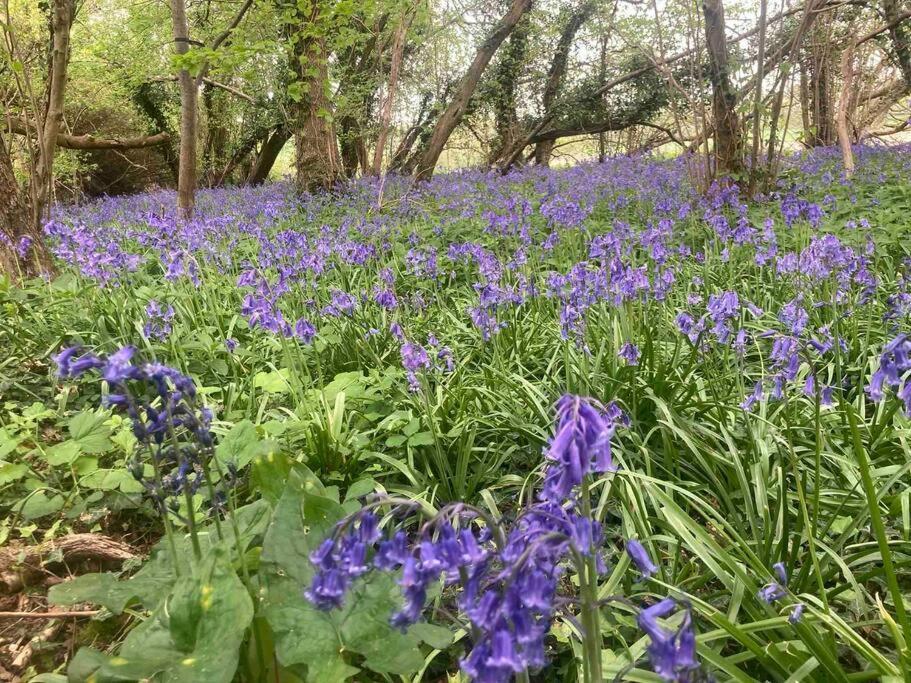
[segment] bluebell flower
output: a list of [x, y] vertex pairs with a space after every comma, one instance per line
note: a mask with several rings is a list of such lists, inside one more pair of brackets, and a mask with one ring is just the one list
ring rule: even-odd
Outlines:
[[136, 349], [130, 346], [125, 346], [113, 354], [108, 357], [103, 370], [102, 376], [108, 383], [113, 385], [120, 384], [127, 380], [137, 376], [137, 369], [132, 365], [131, 361]]
[[547, 465], [542, 498], [551, 501], [566, 500], [589, 472], [603, 473], [614, 470], [610, 443], [615, 431], [615, 424], [607, 416], [603, 408], [590, 400], [578, 396], [566, 395], [557, 402], [557, 431], [546, 452]]
[[696, 643], [691, 614], [689, 608], [684, 608], [684, 615], [680, 625], [676, 631], [669, 630], [659, 623], [659, 619], [670, 617], [677, 610], [677, 603], [671, 598], [665, 598], [656, 604], [641, 611], [638, 617], [639, 628], [649, 636], [651, 641], [647, 647], [649, 659], [655, 672], [665, 681], [689, 681], [691, 671], [699, 667], [696, 657]]
[[643, 579], [648, 579], [658, 571], [658, 567], [652, 561], [645, 547], [637, 539], [629, 539], [626, 543], [626, 551], [633, 563], [639, 571]]
[[629, 342], [625, 342], [621, 347], [618, 353], [619, 357], [625, 361], [628, 366], [637, 366], [640, 356], [640, 352], [637, 346]]

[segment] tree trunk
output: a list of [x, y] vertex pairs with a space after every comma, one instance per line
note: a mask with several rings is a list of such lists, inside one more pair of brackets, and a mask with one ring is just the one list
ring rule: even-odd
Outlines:
[[391, 122], [392, 108], [402, 63], [404, 56], [405, 38], [411, 19], [410, 14], [404, 18], [396, 29], [393, 42], [390, 69], [388, 81], [380, 112], [379, 129], [371, 171], [373, 175], [381, 175], [383, 156]]
[[214, 86], [204, 83], [203, 88], [203, 97], [205, 113], [205, 142], [203, 156], [203, 174], [204, 182], [207, 187], [213, 187], [218, 185], [221, 178], [220, 169], [224, 168], [227, 162], [226, 155], [226, 150], [229, 134], [227, 123], [227, 118], [230, 114], [224, 91], [217, 91]]
[[419, 150], [415, 170], [415, 177], [420, 180], [427, 180], [432, 176], [444, 148], [454, 130], [461, 120], [482, 76], [494, 54], [524, 15], [531, 8], [532, 0], [512, 0], [509, 11], [501, 19], [477, 50], [472, 62], [461, 81], [451, 101], [437, 121], [429, 138]]
[[359, 170], [364, 171], [369, 168], [368, 152], [364, 141], [360, 123], [356, 117], [350, 114], [339, 118], [339, 136], [340, 158], [343, 171], [345, 178], [352, 178], [356, 176]]
[[[587, 2], [571, 14], [561, 33], [549, 70], [542, 98], [543, 112], [549, 112], [552, 108], [564, 79], [568, 65], [569, 54], [572, 43], [578, 31], [594, 12], [596, 8], [595, 2]], [[537, 164], [548, 167], [555, 141], [542, 141], [535, 146], [534, 157]], [[604, 69], [605, 58], [604, 41], [602, 41], [601, 58], [601, 69]], [[599, 137], [599, 160], [602, 156], [603, 137]]]
[[853, 175], [855, 168], [852, 146], [852, 137], [849, 130], [849, 123], [853, 115], [853, 111], [856, 104], [856, 95], [853, 84], [855, 74], [854, 67], [854, 44], [852, 41], [845, 49], [842, 56], [842, 70], [843, 82], [839, 100], [837, 115], [837, 133], [839, 145], [841, 150], [845, 169], [845, 175], [848, 179]]
[[703, 0], [706, 40], [709, 56], [711, 81], [713, 88], [713, 119], [715, 131], [714, 140], [716, 173], [727, 175], [739, 174], [743, 165], [743, 153], [740, 127], [736, 109], [736, 95], [730, 80], [727, 47], [725, 19], [723, 0]]
[[300, 24], [297, 34], [293, 36], [292, 70], [300, 86], [300, 97], [293, 103], [292, 110], [296, 152], [295, 165], [297, 186], [300, 191], [307, 192], [331, 188], [340, 177], [341, 171], [336, 134], [330, 118], [331, 106], [327, 95], [328, 81], [328, 54], [324, 32], [319, 25], [321, 17], [320, 2], [313, 0], [310, 4], [309, 14], [299, 17]]
[[37, 223], [34, 222], [22, 200], [20, 189], [15, 177], [10, 156], [4, 141], [0, 137], [0, 274], [8, 275], [12, 280], [18, 280], [20, 276], [29, 276], [51, 270], [51, 261]]
[[835, 140], [835, 125], [832, 87], [833, 75], [831, 41], [829, 37], [829, 22], [821, 18], [816, 21], [812, 34], [813, 38], [807, 48], [807, 54], [805, 58], [807, 79], [806, 92], [808, 99], [807, 106], [810, 122], [810, 129], [806, 131], [807, 143], [811, 147], [832, 145]]
[[282, 125], [273, 130], [263, 144], [262, 148], [246, 180], [247, 185], [260, 185], [266, 180], [279, 154], [291, 136], [286, 126]]
[[51, 11], [51, 27], [52, 35], [49, 79], [45, 114], [38, 141], [39, 148], [35, 170], [35, 197], [32, 209], [32, 220], [35, 227], [40, 226], [44, 219], [53, 195], [54, 171], [54, 160], [58, 136], [64, 113], [65, 92], [69, 60], [70, 31], [74, 17], [75, 5], [74, 0], [53, 0]]
[[[178, 76], [181, 106], [180, 118], [179, 168], [178, 175], [177, 208], [179, 220], [188, 220], [192, 218], [195, 203], [196, 175], [197, 124], [198, 114], [198, 90], [195, 79], [187, 69], [180, 69]], [[171, 0], [172, 27], [176, 54], [180, 56], [185, 55], [189, 49], [189, 32], [185, 0]]]

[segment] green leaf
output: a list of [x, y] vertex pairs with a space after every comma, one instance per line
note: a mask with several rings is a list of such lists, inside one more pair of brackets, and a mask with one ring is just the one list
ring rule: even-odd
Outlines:
[[55, 445], [47, 449], [43, 454], [45, 461], [50, 465], [54, 467], [61, 466], [70, 466], [83, 453], [79, 442], [71, 439]]
[[4, 457], [10, 453], [18, 446], [22, 439], [21, 437], [12, 435], [7, 429], [0, 428], [0, 458]]
[[28, 471], [28, 467], [22, 463], [0, 463], [0, 486], [7, 484], [20, 479], [25, 476]]
[[88, 603], [100, 605], [114, 614], [121, 614], [126, 606], [134, 599], [138, 599], [136, 583], [119, 580], [116, 574], [110, 573], [95, 573], [82, 575], [68, 581], [52, 586], [48, 593], [48, 599], [51, 604], [68, 606], [83, 603]]
[[368, 477], [359, 480], [350, 485], [346, 493], [344, 501], [355, 500], [371, 493], [376, 489], [376, 483], [374, 479]]
[[37, 491], [29, 496], [21, 502], [14, 506], [14, 510], [26, 520], [34, 520], [57, 512], [63, 507], [65, 500], [63, 496], [53, 493], [49, 495], [44, 491]]
[[268, 452], [272, 447], [273, 443], [261, 441], [253, 423], [248, 420], [243, 420], [233, 426], [229, 432], [221, 438], [216, 449], [216, 454], [222, 464], [233, 462], [239, 470], [243, 468], [253, 460], [258, 454]]
[[[230, 682], [235, 674], [245, 631], [253, 616], [253, 605], [247, 590], [237, 576], [224, 551], [208, 553], [200, 566], [191, 574], [179, 579], [167, 601], [151, 617], [131, 631], [116, 657], [96, 659], [90, 663], [97, 666], [91, 674], [96, 682], [151, 679], [163, 683]], [[93, 655], [83, 655], [80, 666]]]
[[291, 463], [287, 455], [279, 452], [271, 453], [261, 455], [254, 460], [251, 469], [251, 480], [254, 489], [259, 491], [263, 498], [273, 504], [277, 503], [283, 493], [286, 480], [291, 469]]
[[409, 446], [426, 446], [433, 445], [434, 441], [433, 436], [431, 432], [419, 432], [409, 437], [408, 442]]
[[111, 448], [110, 429], [104, 424], [106, 417], [90, 411], [84, 411], [71, 418], [68, 424], [69, 431], [72, 438], [78, 445], [84, 453], [92, 454], [105, 452]]
[[278, 371], [268, 372], [259, 372], [254, 377], [254, 387], [261, 389], [266, 393], [279, 394], [288, 392], [291, 388], [288, 380], [290, 373], [288, 369], [284, 368]]
[[117, 489], [125, 493], [138, 493], [143, 491], [143, 487], [127, 470], [122, 469], [96, 469], [80, 479], [80, 485], [84, 487], [97, 490], [108, 491]]

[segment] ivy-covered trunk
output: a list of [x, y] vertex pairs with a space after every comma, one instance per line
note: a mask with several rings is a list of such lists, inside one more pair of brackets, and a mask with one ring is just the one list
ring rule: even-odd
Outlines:
[[329, 79], [325, 19], [322, 15], [320, 2], [312, 2], [307, 13], [297, 16], [297, 25], [291, 28], [292, 54], [291, 65], [296, 81], [292, 85], [292, 124], [294, 128], [296, 157], [295, 161], [296, 181], [299, 190], [306, 192], [331, 188], [341, 176], [341, 167], [335, 130], [331, 115], [332, 107], [328, 97]]

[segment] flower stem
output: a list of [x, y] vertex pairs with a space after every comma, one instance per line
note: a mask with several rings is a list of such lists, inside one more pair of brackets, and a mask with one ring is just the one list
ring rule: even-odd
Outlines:
[[[583, 566], [579, 567], [580, 575], [581, 600], [583, 635], [583, 647], [585, 670], [585, 679], [587, 683], [601, 683], [603, 679], [601, 660], [601, 640], [599, 606], [597, 592], [597, 581], [598, 577], [596, 551], [595, 547], [589, 547], [588, 557], [584, 559]], [[589, 477], [584, 477], [581, 488], [581, 505], [583, 516], [590, 519], [592, 514], [589, 487]]]

